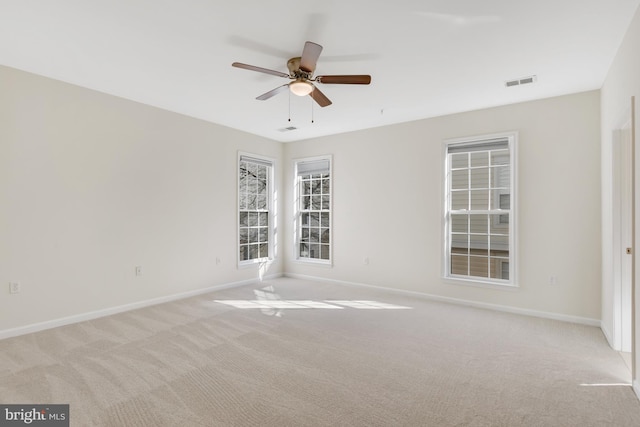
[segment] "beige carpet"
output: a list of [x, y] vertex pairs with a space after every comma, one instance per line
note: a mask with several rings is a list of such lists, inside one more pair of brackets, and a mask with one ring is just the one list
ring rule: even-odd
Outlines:
[[[640, 405], [629, 385], [630, 375], [621, 357], [609, 348], [598, 328], [425, 301], [373, 290], [282, 278], [250, 286], [231, 289], [34, 334], [0, 341], [0, 403], [70, 403], [71, 426], [525, 426], [640, 426]], [[215, 300], [241, 300], [235, 303], [256, 307], [254, 300], [279, 300], [295, 301], [258, 308], [238, 308]], [[379, 306], [362, 300], [408, 307]]]

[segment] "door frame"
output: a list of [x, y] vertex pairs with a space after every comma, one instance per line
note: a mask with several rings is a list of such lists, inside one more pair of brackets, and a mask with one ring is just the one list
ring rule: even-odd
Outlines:
[[615, 350], [633, 353], [633, 310], [633, 291], [635, 279], [634, 268], [635, 261], [634, 250], [634, 207], [635, 203], [634, 184], [634, 151], [632, 133], [632, 121], [631, 114], [625, 114], [621, 124], [613, 132], [613, 178], [613, 292], [613, 346]]

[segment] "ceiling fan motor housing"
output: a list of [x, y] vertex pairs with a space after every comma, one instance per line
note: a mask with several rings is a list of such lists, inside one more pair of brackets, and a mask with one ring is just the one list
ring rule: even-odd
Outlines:
[[289, 59], [287, 63], [287, 67], [292, 78], [301, 79], [299, 78], [306, 79], [310, 79], [314, 70], [307, 71], [300, 68], [301, 57], [295, 57], [290, 59]]

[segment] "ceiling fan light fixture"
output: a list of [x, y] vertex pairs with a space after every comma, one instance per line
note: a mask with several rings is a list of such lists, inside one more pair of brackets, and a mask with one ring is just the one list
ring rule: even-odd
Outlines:
[[307, 81], [302, 79], [297, 79], [297, 80], [289, 84], [290, 91], [294, 94], [298, 96], [305, 96], [309, 94], [313, 91], [313, 85]]

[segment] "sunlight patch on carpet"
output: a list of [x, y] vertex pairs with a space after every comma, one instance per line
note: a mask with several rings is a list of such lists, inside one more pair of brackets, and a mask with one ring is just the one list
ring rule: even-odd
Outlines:
[[363, 309], [388, 310], [411, 309], [411, 307], [389, 304], [375, 301], [353, 300], [329, 300], [325, 301], [297, 300], [214, 300], [214, 302], [224, 304], [243, 309], [342, 309], [346, 308]]

